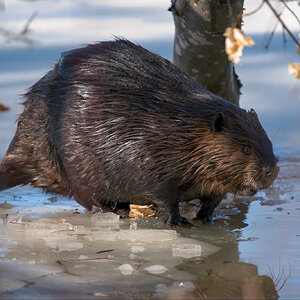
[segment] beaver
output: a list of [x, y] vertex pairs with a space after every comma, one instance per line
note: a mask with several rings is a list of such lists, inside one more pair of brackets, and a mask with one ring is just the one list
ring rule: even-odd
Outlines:
[[95, 206], [105, 209], [111, 208], [113, 203], [156, 204], [166, 223], [172, 226], [191, 224], [179, 214], [179, 202], [198, 198], [203, 203], [195, 219], [211, 222], [214, 210], [226, 192], [242, 195], [254, 195], [258, 190], [267, 188], [273, 183], [279, 171], [270, 140], [262, 127], [254, 110], [246, 111], [201, 87], [196, 81], [167, 60], [125, 39], [97, 43], [63, 53], [53, 69], [32, 86], [25, 95], [24, 110], [18, 119], [16, 132], [0, 166], [0, 191], [17, 185], [30, 184], [47, 192], [72, 197], [89, 211]]

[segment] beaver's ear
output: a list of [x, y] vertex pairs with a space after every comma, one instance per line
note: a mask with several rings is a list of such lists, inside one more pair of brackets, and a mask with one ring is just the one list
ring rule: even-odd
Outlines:
[[251, 108], [250, 110], [250, 114], [251, 114], [257, 118], [258, 120], [257, 112], [256, 114], [255, 110]]
[[213, 119], [212, 126], [213, 132], [218, 132], [222, 131], [225, 123], [225, 117], [223, 113], [221, 112], [217, 112], [219, 113], [216, 113]]

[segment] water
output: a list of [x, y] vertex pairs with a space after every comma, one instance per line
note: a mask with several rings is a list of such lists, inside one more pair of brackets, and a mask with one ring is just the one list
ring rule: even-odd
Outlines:
[[[269, 51], [264, 51], [263, 44], [265, 40], [263, 35], [255, 34], [254, 38], [259, 45], [247, 50], [237, 71], [243, 84], [241, 100], [242, 107], [255, 109], [268, 135], [272, 138], [281, 169], [278, 180], [273, 187], [252, 197], [225, 199], [217, 211], [217, 217], [214, 225], [204, 225], [197, 223], [190, 229], [169, 230], [160, 219], [152, 218], [144, 220], [120, 220], [116, 217], [108, 215], [103, 218], [93, 217], [73, 200], [43, 194], [40, 190], [27, 187], [17, 187], [0, 193], [0, 203], [7, 201], [0, 209], [0, 299], [49, 298], [68, 298], [72, 299], [93, 298], [206, 298], [296, 298], [300, 297], [300, 227], [299, 223], [300, 209], [300, 126], [299, 115], [300, 109], [299, 82], [286, 73], [289, 61], [282, 48], [281, 35], [276, 35]], [[81, 44], [95, 40], [95, 33], [85, 36], [76, 32], [71, 37], [65, 38], [70, 29], [62, 28], [62, 34], [56, 39], [41, 35], [42, 28], [36, 28], [34, 37], [44, 42], [34, 47], [6, 47], [0, 53], [0, 102], [10, 107], [10, 111], [0, 114], [0, 157], [1, 160], [14, 133], [16, 115], [22, 111], [20, 95], [52, 67], [62, 51], [77, 47]], [[155, 7], [150, 8], [140, 7], [134, 0], [131, 8], [119, 7], [120, 2], [114, 1], [103, 10], [93, 10], [94, 1], [87, 12], [80, 11], [78, 4], [74, 5], [73, 13], [68, 9], [72, 2], [62, 1], [57, 9], [57, 18], [66, 16], [67, 12], [78, 19], [84, 19], [94, 11], [93, 22], [100, 15], [110, 15], [111, 20], [130, 18], [134, 20], [140, 18], [145, 22], [166, 22], [172, 24], [172, 19], [162, 7], [161, 2], [155, 2]], [[172, 55], [172, 31], [167, 29], [160, 34], [154, 30], [146, 39], [147, 32], [134, 36], [130, 23], [127, 37], [138, 41], [146, 48], [156, 52], [171, 60]], [[31, 12], [32, 4], [23, 4], [25, 11], [13, 13], [8, 5], [7, 12], [11, 13], [15, 22]], [[49, 1], [39, 1], [41, 18], [52, 18], [54, 13], [43, 8]], [[294, 46], [290, 43], [287, 48], [292, 61], [297, 60], [294, 54]], [[188, 217], [195, 211], [186, 207], [182, 209]], [[109, 30], [116, 31], [123, 26], [121, 22]], [[103, 28], [98, 39], [107, 38]], [[60, 29], [53, 26], [52, 33], [58, 34]], [[150, 13], [155, 13], [155, 20], [151, 20]], [[12, 1], [16, 6], [19, 1]]]

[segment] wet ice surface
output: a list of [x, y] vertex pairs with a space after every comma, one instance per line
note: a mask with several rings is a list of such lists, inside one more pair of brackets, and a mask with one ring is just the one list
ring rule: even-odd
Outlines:
[[[156, 285], [164, 286], [166, 290], [170, 285], [180, 288], [177, 283], [182, 283], [181, 290], [185, 290], [185, 284], [190, 289], [195, 276], [177, 268], [186, 257], [205, 258], [220, 250], [220, 248], [195, 238], [187, 237], [167, 228], [158, 220], [154, 218], [142, 221], [126, 220], [119, 220], [118, 216], [109, 213], [92, 215], [84, 211], [71, 201], [69, 206], [59, 205], [59, 200], [54, 204], [33, 207], [17, 205], [10, 208], [5, 202], [0, 209], [0, 217], [2, 221], [0, 227], [0, 244], [2, 248], [0, 263], [0, 290], [2, 298], [22, 296], [31, 297], [38, 295], [46, 295], [50, 292], [61, 297], [84, 297], [101, 293], [111, 297], [137, 296], [141, 293], [147, 295], [154, 293]], [[8, 196], [0, 195], [1, 203], [4, 199], [11, 202]], [[23, 196], [17, 196], [19, 202]], [[11, 194], [19, 194], [17, 190]], [[129, 229], [133, 227], [138, 229]]]

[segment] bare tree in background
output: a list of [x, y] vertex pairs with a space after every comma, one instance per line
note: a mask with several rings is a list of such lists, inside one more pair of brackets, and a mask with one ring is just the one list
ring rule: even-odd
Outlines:
[[[15, 32], [11, 30], [9, 30], [1, 26], [0, 27], [0, 36], [2, 36], [4, 40], [0, 42], [0, 50], [7, 45], [12, 42], [19, 42], [24, 43], [29, 45], [33, 45], [36, 41], [35, 41], [28, 36], [30, 30], [29, 28], [31, 24], [35, 18], [37, 14], [37, 11], [34, 11], [27, 21], [23, 27], [20, 32]], [[0, 4], [1, 6], [1, 1]]]
[[231, 27], [235, 25], [239, 27], [243, 8], [244, 0], [233, 1], [232, 6], [228, 6], [227, 1], [221, 0], [172, 0], [172, 4], [171, 9], [173, 14], [175, 26], [175, 33], [173, 59], [175, 64], [193, 77], [203, 86], [207, 89], [235, 104], [239, 104], [240, 87], [240, 83], [235, 72], [233, 63], [229, 61], [225, 49], [225, 42], [224, 33], [227, 27]]
[[[31, 39], [28, 35], [30, 31], [29, 27], [32, 22], [36, 16], [38, 12], [34, 12], [29, 18], [20, 32], [15, 32], [11, 30], [9, 30], [1, 26], [0, 27], [0, 36], [2, 36], [2, 40], [0, 43], [0, 50], [10, 43], [13, 42], [19, 42], [24, 43], [30, 45], [34, 45], [35, 41]], [[4, 105], [0, 103], [0, 112], [6, 111], [10, 109]], [[4, 0], [1, 3], [1, 0], [0, 1], [0, 10], [3, 4], [3, 10], [4, 8]]]
[[[173, 54], [173, 62], [180, 68], [193, 77], [203, 86], [207, 89], [233, 103], [238, 105], [241, 85], [234, 68], [233, 62], [235, 62], [234, 55], [230, 56], [230, 52], [241, 52], [244, 45], [253, 46], [254, 42], [250, 37], [246, 37], [240, 30], [243, 13], [244, 0], [238, 0], [232, 1], [228, 0], [171, 0], [171, 5], [170, 10], [172, 11], [175, 25], [175, 34]], [[274, 14], [274, 16], [282, 26], [284, 30], [299, 47], [300, 43], [292, 33], [282, 19], [280, 13], [277, 13], [269, 0], [262, 0], [259, 4], [256, 10], [248, 14], [255, 14], [265, 3]], [[297, 78], [300, 78], [300, 64], [296, 63], [292, 63], [289, 67], [289, 72]], [[287, 4], [287, 0], [280, 0], [284, 5], [299, 22], [299, 20], [295, 13], [291, 10]], [[226, 37], [226, 53], [225, 50], [225, 35]]]

